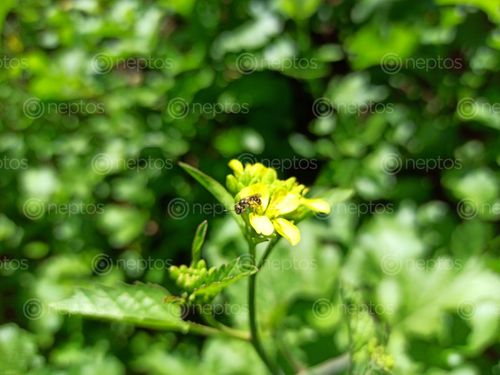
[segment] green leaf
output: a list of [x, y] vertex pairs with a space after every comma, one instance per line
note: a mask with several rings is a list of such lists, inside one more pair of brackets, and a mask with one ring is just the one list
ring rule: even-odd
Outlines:
[[309, 18], [315, 13], [321, 4], [321, 0], [282, 0], [278, 3], [281, 11], [290, 17], [297, 21], [307, 20]]
[[88, 288], [80, 288], [69, 298], [51, 304], [50, 306], [61, 313], [75, 314], [93, 318], [124, 322], [147, 328], [177, 330], [185, 333], [189, 331], [190, 324], [181, 319], [181, 308], [178, 304], [165, 302], [165, 297], [171, 295], [168, 291], [157, 285], [147, 284], [138, 284], [132, 285], [122, 284], [117, 286], [96, 285]]
[[209, 273], [202, 281], [199, 286], [194, 289], [190, 296], [190, 299], [195, 299], [199, 297], [211, 299], [220, 293], [223, 289], [245, 277], [249, 276], [257, 272], [257, 268], [251, 264], [247, 264], [241, 256], [233, 262], [221, 266], [215, 269], [214, 273]]
[[476, 7], [482, 10], [487, 13], [492, 22], [500, 22], [500, 9], [498, 6], [498, 4], [493, 1], [485, 0], [438, 0], [437, 3], [439, 5], [452, 5], [452, 4], [469, 6]]
[[42, 362], [42, 358], [38, 353], [35, 337], [28, 332], [19, 328], [17, 325], [10, 323], [0, 327], [0, 374], [23, 374], [28, 373], [29, 369], [33, 369], [40, 366]]
[[407, 26], [394, 23], [390, 25], [381, 33], [376, 22], [371, 22], [350, 35], [345, 44], [345, 47], [350, 56], [350, 62], [355, 70], [362, 70], [368, 67], [381, 64], [386, 69], [398, 69], [403, 63], [403, 59], [411, 55], [418, 44], [418, 36], [414, 29]]
[[199, 170], [185, 163], [179, 162], [180, 166], [203, 186], [227, 209], [231, 214], [243, 232], [245, 232], [245, 225], [243, 219], [238, 215], [234, 211], [234, 198], [222, 185], [212, 178]]
[[[416, 335], [424, 337], [439, 333], [442, 329], [442, 322], [447, 314], [455, 314], [472, 328], [467, 344], [467, 349], [474, 351], [481, 351], [495, 340], [495, 334], [500, 326], [498, 319], [498, 306], [500, 306], [500, 297], [497, 292], [500, 288], [500, 276], [486, 269], [482, 261], [477, 257], [472, 257], [465, 263], [457, 259], [446, 258], [442, 257], [434, 260], [434, 266], [429, 269], [422, 267], [423, 262], [409, 261], [398, 263], [391, 261], [391, 269], [397, 269], [399, 273], [386, 278], [386, 282], [379, 284], [377, 293], [379, 302], [384, 308], [384, 312], [388, 321], [404, 332], [406, 336]], [[388, 282], [391, 286], [387, 287]]]
[[218, 267], [212, 267], [207, 270], [204, 260], [200, 260], [197, 264], [190, 267], [184, 265], [179, 267], [173, 265], [170, 269], [170, 275], [182, 289], [190, 293], [189, 298], [190, 301], [201, 301], [207, 303], [217, 295], [225, 288], [239, 280], [252, 274], [257, 272], [257, 268], [250, 262], [245, 262], [246, 259], [241, 257], [231, 262]]
[[176, 0], [162, 0], [158, 3], [162, 6], [172, 10], [177, 13], [183, 16], [188, 17], [192, 11], [194, 4], [194, 0], [174, 1]]
[[201, 223], [199, 225], [197, 228], [194, 239], [193, 238], [192, 249], [192, 264], [196, 263], [200, 260], [201, 256], [201, 249], [203, 244], [206, 236], [208, 225], [207, 219]]

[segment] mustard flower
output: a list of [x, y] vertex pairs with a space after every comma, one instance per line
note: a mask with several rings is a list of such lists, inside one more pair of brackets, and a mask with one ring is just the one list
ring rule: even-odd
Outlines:
[[277, 233], [287, 239], [293, 247], [300, 241], [300, 231], [295, 224], [309, 213], [320, 213], [329, 214], [330, 206], [326, 200], [306, 198], [308, 190], [304, 185], [298, 183], [294, 177], [284, 180], [278, 179], [276, 170], [267, 167], [260, 163], [243, 165], [239, 160], [234, 159], [229, 162], [229, 167], [233, 170], [233, 174], [228, 175], [226, 181], [227, 188], [235, 197], [235, 203], [244, 202], [246, 198], [255, 196], [259, 197], [259, 204], [251, 204], [242, 214], [245, 220], [257, 234], [266, 237], [273, 237]]

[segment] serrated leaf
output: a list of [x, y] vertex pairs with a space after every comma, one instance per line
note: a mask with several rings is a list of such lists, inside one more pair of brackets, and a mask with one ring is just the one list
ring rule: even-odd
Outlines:
[[195, 179], [213, 195], [226, 209], [230, 213], [237, 223], [243, 232], [245, 231], [245, 225], [243, 219], [238, 215], [234, 211], [234, 199], [232, 195], [218, 182], [209, 176], [205, 174], [199, 170], [185, 163], [179, 162], [180, 166]]
[[201, 249], [203, 244], [206, 236], [208, 225], [207, 219], [201, 223], [199, 225], [197, 228], [193, 241], [192, 246], [192, 264], [194, 264], [198, 262], [201, 258]]
[[239, 258], [228, 264], [223, 265], [215, 269], [212, 273], [208, 274], [199, 282], [190, 295], [190, 299], [193, 300], [199, 297], [209, 300], [216, 296], [225, 288], [241, 279], [257, 272], [257, 268], [249, 264], [242, 263], [241, 258]]
[[143, 284], [132, 285], [122, 284], [117, 286], [95, 285], [91, 287], [77, 289], [71, 297], [51, 304], [52, 308], [62, 313], [81, 315], [86, 317], [110, 320], [128, 323], [147, 328], [175, 330], [185, 332], [189, 331], [190, 324], [182, 320], [180, 304], [165, 302], [165, 298], [171, 294], [159, 285]]

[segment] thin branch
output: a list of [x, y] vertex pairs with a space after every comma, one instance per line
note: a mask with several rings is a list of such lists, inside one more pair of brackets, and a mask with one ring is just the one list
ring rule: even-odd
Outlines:
[[208, 313], [206, 314], [202, 314], [202, 317], [206, 323], [232, 337], [240, 339], [246, 341], [250, 341], [251, 339], [250, 333], [247, 331], [240, 330], [229, 327], [218, 321], [210, 314]]
[[246, 332], [242, 332], [235, 330], [230, 329], [228, 330], [224, 330], [192, 322], [188, 322], [189, 326], [188, 332], [205, 336], [224, 336], [246, 341], [249, 341], [249, 337]]
[[264, 253], [259, 261], [257, 265], [257, 269], [260, 270], [263, 266], [277, 243], [281, 237], [275, 237], [269, 241], [268, 245]]
[[188, 332], [206, 336], [211, 336], [218, 335], [222, 333], [221, 331], [212, 327], [207, 326], [200, 324], [192, 322], [186, 322], [189, 324], [189, 328]]

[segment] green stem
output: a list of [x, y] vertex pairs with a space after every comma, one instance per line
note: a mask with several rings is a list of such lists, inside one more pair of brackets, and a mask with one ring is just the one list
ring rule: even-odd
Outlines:
[[189, 322], [189, 332], [192, 333], [201, 335], [206, 336], [215, 336], [222, 335], [246, 341], [249, 341], [250, 337], [246, 332], [242, 332], [226, 327], [230, 330], [223, 330], [219, 328], [216, 328], [192, 322]]
[[188, 322], [189, 324], [189, 332], [206, 336], [212, 336], [216, 335], [221, 334], [221, 331], [212, 327], [207, 326], [200, 324], [192, 322]]
[[[256, 288], [256, 279], [258, 272], [250, 275], [248, 285], [249, 322], [251, 335], [251, 342], [258, 355], [269, 370], [273, 375], [282, 373], [281, 369], [270, 359], [262, 346], [258, 329], [256, 313], [256, 300], [255, 296]], [[249, 240], [249, 249], [253, 265], [256, 264], [255, 244]]]
[[204, 319], [206, 323], [219, 330], [234, 338], [237, 338], [246, 341], [250, 341], [251, 337], [249, 332], [236, 329], [229, 327], [218, 321], [209, 313], [205, 314], [202, 314], [202, 318]]
[[259, 270], [263, 267], [267, 259], [271, 253], [274, 247], [277, 243], [279, 239], [278, 237], [277, 237], [270, 240], [266, 249], [264, 253], [258, 263], [257, 268]]

